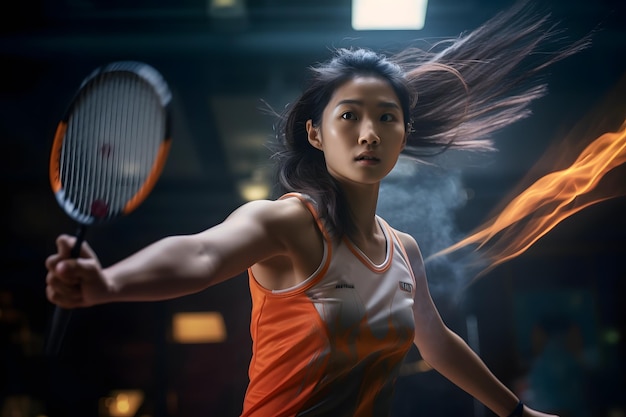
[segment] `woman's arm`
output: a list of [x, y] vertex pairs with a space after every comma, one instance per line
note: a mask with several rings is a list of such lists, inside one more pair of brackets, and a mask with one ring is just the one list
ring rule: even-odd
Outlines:
[[[499, 416], [510, 416], [520, 401], [503, 383], [498, 380], [482, 361], [463, 340], [446, 326], [440, 316], [434, 304], [428, 288], [423, 260], [417, 244], [413, 238], [405, 234], [401, 234], [402, 241], [410, 258], [416, 281], [416, 287], [415, 300], [413, 308], [416, 328], [414, 341], [424, 360], [440, 373], [452, 382], [481, 402]], [[523, 416], [549, 416], [524, 406]]]
[[290, 222], [298, 222], [311, 216], [307, 212], [288, 201], [255, 201], [244, 205], [235, 211], [222, 223], [198, 234], [167, 237], [152, 244], [123, 260], [107, 268], [102, 268], [96, 255], [87, 244], [83, 244], [79, 259], [70, 259], [69, 254], [74, 241], [73, 237], [62, 235], [57, 240], [58, 252], [46, 259], [47, 275], [47, 297], [54, 303], [65, 308], [84, 307], [109, 302], [163, 300], [196, 292], [237, 275], [256, 262], [286, 252], [289, 244], [288, 231], [298, 229], [289, 226]]

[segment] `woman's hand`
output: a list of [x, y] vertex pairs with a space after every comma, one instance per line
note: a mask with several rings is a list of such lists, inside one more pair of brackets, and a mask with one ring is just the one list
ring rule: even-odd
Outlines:
[[76, 241], [76, 237], [61, 235], [56, 239], [57, 253], [47, 257], [45, 264], [48, 271], [46, 278], [46, 295], [49, 300], [60, 307], [68, 309], [80, 307], [87, 307], [100, 303], [109, 290], [99, 261], [96, 255], [86, 242], [82, 242], [79, 257], [75, 259], [70, 257], [71, 250]]

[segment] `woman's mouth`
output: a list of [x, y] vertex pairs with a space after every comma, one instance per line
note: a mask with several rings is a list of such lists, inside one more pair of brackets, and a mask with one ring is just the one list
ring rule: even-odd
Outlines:
[[380, 159], [374, 156], [370, 155], [360, 155], [354, 159], [356, 160], [354, 161], [359, 162], [365, 164], [374, 164], [380, 162]]
[[356, 157], [355, 160], [359, 161], [364, 160], [368, 160], [379, 161], [379, 158], [376, 157], [373, 152], [363, 152]]

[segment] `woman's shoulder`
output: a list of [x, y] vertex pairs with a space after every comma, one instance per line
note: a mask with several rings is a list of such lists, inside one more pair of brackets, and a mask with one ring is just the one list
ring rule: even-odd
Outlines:
[[421, 252], [418, 244], [415, 238], [411, 235], [407, 233], [394, 228], [390, 227], [399, 240], [410, 259], [414, 259], [418, 258], [421, 259]]
[[252, 216], [256, 219], [257, 227], [262, 227], [265, 235], [278, 242], [283, 251], [256, 263], [253, 271], [256, 280], [264, 287], [268, 289], [283, 289], [303, 280], [313, 274], [318, 267], [323, 256], [323, 250], [322, 235], [319, 230], [316, 217], [307, 206], [310, 203], [296, 196], [272, 200], [258, 200], [246, 204], [244, 210], [250, 210]]
[[417, 247], [417, 243], [413, 236], [390, 225], [385, 219], [378, 215], [377, 217], [388, 229], [392, 231], [394, 235], [396, 235], [400, 242], [403, 246], [413, 246]]
[[256, 221], [264, 225], [273, 229], [277, 229], [293, 230], [305, 225], [310, 224], [315, 221], [315, 216], [307, 206], [307, 202], [295, 195], [291, 196], [288, 195], [281, 198], [273, 200], [256, 200], [246, 203], [235, 211], [250, 216]]
[[392, 229], [400, 242], [404, 250], [404, 252], [416, 278], [425, 277], [424, 264], [424, 260], [418, 244], [415, 238], [409, 234], [396, 229]]

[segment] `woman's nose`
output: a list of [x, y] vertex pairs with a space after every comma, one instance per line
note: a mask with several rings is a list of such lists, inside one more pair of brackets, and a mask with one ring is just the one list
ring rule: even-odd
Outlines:
[[370, 125], [371, 126], [366, 126], [361, 130], [360, 135], [358, 142], [359, 144], [364, 145], [362, 144], [376, 145], [380, 143], [380, 138], [374, 128]]

